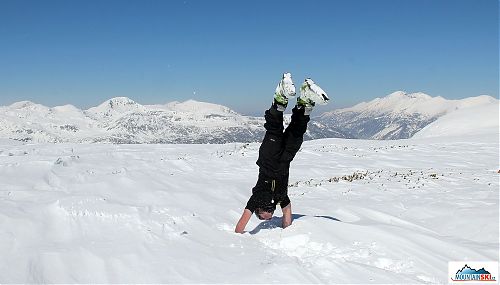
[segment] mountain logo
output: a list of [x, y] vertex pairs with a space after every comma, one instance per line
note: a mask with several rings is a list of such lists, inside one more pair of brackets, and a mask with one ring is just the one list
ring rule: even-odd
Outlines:
[[[498, 267], [496, 262], [469, 262], [467, 263], [460, 263], [461, 265], [460, 269], [456, 270], [456, 266], [449, 265], [449, 269], [450, 277], [452, 283], [457, 282], [498, 282]], [[455, 264], [458, 262], [449, 262]], [[495, 272], [492, 271], [495, 270]]]

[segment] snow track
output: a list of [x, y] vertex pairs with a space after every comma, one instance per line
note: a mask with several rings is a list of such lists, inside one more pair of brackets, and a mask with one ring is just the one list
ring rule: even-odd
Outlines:
[[499, 192], [498, 163], [498, 137], [492, 136], [389, 141], [369, 141], [330, 139], [305, 142], [292, 165], [289, 190], [295, 222], [288, 229], [281, 229], [281, 214], [278, 209], [273, 220], [264, 222], [252, 218], [244, 235], [234, 234], [234, 228], [255, 183], [258, 170], [256, 164], [259, 144], [191, 145], [104, 145], [48, 144], [26, 145], [1, 141], [0, 149], [0, 283], [260, 283], [446, 283], [448, 261], [498, 260], [498, 196]]

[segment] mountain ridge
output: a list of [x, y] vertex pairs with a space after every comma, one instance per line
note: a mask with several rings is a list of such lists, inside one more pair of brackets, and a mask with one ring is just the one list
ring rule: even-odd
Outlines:
[[403, 91], [396, 91], [383, 98], [376, 98], [368, 102], [363, 102], [348, 108], [338, 109], [328, 112], [323, 113], [318, 120], [327, 125], [342, 125], [344, 131], [354, 137], [364, 139], [396, 139], [409, 138], [426, 126], [446, 114], [466, 107], [486, 105], [498, 102], [498, 100], [490, 96], [484, 95], [456, 100], [449, 100], [442, 97], [432, 97], [424, 93], [407, 93]]
[[[92, 143], [96, 142], [119, 143], [216, 143], [239, 142], [256, 142], [261, 140], [265, 131], [263, 127], [264, 117], [244, 116], [225, 106], [212, 103], [200, 102], [192, 99], [182, 102], [173, 101], [162, 105], [142, 105], [127, 97], [115, 97], [107, 100], [97, 106], [82, 110], [70, 104], [61, 106], [49, 107], [29, 101], [22, 101], [0, 107], [0, 137], [27, 142], [69, 142]], [[441, 97], [432, 97], [424, 93], [407, 93], [403, 91], [396, 91], [385, 97], [361, 103], [349, 108], [339, 109], [324, 113], [312, 118], [305, 136], [306, 140], [326, 138], [397, 139], [408, 138], [443, 115], [468, 106], [478, 106], [499, 101], [494, 98], [486, 95], [457, 100], [448, 100]], [[289, 121], [290, 117], [287, 113], [284, 121]]]

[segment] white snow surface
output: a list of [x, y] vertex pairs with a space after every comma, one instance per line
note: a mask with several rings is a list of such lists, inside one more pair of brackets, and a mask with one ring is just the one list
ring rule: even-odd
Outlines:
[[487, 134], [499, 134], [499, 105], [497, 100], [496, 104], [481, 104], [458, 110], [445, 115], [439, 118], [434, 122], [425, 127], [413, 136], [413, 138], [419, 138], [445, 136], [458, 136], [469, 135], [473, 136]]
[[25, 144], [0, 139], [0, 283], [447, 283], [448, 261], [479, 261], [498, 260], [499, 244], [499, 192], [498, 135], [492, 134], [451, 139], [444, 137], [389, 141], [326, 139], [305, 142], [291, 165], [289, 193], [294, 215], [293, 225], [285, 229], [280, 228], [281, 212], [277, 209], [274, 220], [261, 222], [253, 216], [244, 235], [234, 233], [234, 227], [256, 182], [258, 169], [256, 165], [259, 144], [191, 145]]

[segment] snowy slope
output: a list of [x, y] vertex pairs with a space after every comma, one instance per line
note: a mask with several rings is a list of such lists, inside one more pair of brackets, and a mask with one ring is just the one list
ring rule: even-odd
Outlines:
[[437, 138], [425, 138], [417, 140], [377, 141], [326, 139], [306, 142], [292, 164], [289, 190], [294, 218], [293, 225], [284, 230], [279, 227], [281, 212], [272, 221], [262, 222], [253, 217], [243, 235], [233, 233], [234, 227], [256, 181], [258, 170], [255, 164], [259, 144], [192, 145], [22, 144], [0, 139], [0, 283], [364, 283], [447, 283], [448, 261], [497, 260], [499, 243], [498, 228], [499, 222], [498, 135], [487, 135], [450, 141]]
[[387, 113], [392, 112], [412, 114], [414, 113], [418, 113], [432, 117], [458, 109], [479, 105], [483, 105], [491, 103], [498, 102], [494, 97], [484, 95], [457, 100], [447, 100], [440, 96], [432, 97], [424, 93], [407, 93], [403, 91], [397, 91], [383, 98], [377, 98], [369, 102], [364, 102], [349, 108], [343, 109], [347, 111], [358, 111], [372, 113]]
[[498, 104], [498, 100], [492, 97], [485, 95], [458, 100], [447, 100], [441, 97], [432, 97], [423, 93], [408, 93], [401, 91], [397, 91], [383, 98], [377, 98], [369, 102], [364, 102], [349, 108], [335, 110], [321, 115], [318, 121], [325, 125], [336, 126], [342, 126], [344, 132], [351, 135], [356, 138], [371, 139], [395, 139], [410, 138], [421, 129], [443, 115], [464, 108], [494, 104]]
[[482, 104], [458, 110], [441, 117], [414, 135], [414, 138], [420, 138], [444, 136], [458, 136], [469, 135], [474, 136], [486, 134], [499, 134], [499, 105], [497, 100], [496, 104]]

